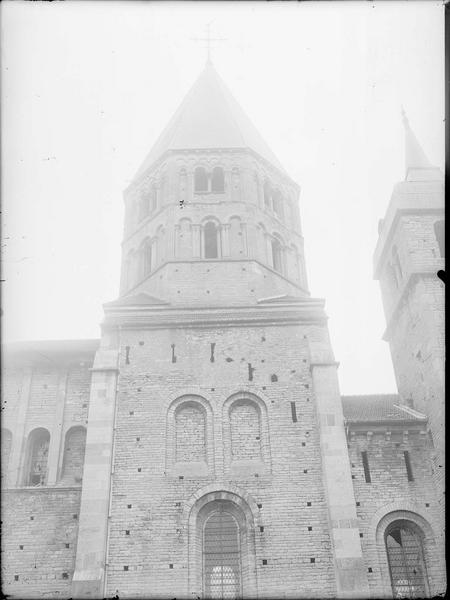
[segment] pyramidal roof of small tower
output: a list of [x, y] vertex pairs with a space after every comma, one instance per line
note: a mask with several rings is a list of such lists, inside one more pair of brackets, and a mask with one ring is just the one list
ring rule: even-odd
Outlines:
[[212, 149], [251, 149], [279, 170], [286, 174], [285, 170], [226, 86], [209, 60], [204, 69], [159, 137], [134, 177], [139, 178], [145, 171], [168, 151]]
[[440, 179], [442, 174], [439, 168], [435, 166], [430, 162], [411, 127], [408, 119], [403, 109], [402, 112], [402, 116], [405, 133], [405, 180], [411, 180], [416, 179], [414, 171], [428, 172], [432, 179]]

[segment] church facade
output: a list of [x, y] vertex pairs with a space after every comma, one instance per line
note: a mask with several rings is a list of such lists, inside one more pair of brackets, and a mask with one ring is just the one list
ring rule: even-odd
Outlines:
[[380, 281], [399, 395], [341, 397], [336, 362], [330, 343], [323, 300], [311, 296], [307, 282], [299, 204], [300, 189], [283, 169], [209, 62], [124, 193], [125, 217], [119, 299], [105, 304], [100, 340], [55, 341], [12, 344], [4, 352], [2, 443], [3, 592], [17, 598], [365, 598], [432, 597], [445, 591], [443, 522], [444, 396], [443, 286], [435, 274], [443, 265], [443, 182], [441, 172], [431, 166], [406, 122], [407, 171], [405, 180], [396, 186], [386, 216], [380, 224], [374, 275]]

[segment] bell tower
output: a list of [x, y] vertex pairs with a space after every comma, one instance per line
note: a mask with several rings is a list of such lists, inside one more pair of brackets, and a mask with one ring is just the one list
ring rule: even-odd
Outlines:
[[337, 365], [331, 349], [323, 300], [309, 296], [298, 203], [299, 187], [292, 181], [208, 61], [206, 67], [151, 150], [125, 194], [125, 220], [120, 298], [105, 305], [101, 344], [94, 363], [73, 597], [241, 597], [278, 596], [281, 580], [287, 597], [313, 597], [321, 580], [321, 597], [365, 597], [369, 592], [361, 546], [337, 376]]
[[437, 275], [438, 270], [445, 268], [444, 215], [444, 184], [442, 171], [430, 163], [411, 128], [405, 115], [403, 115], [405, 134], [405, 179], [396, 184], [385, 217], [379, 224], [379, 237], [374, 256], [375, 279], [379, 279], [387, 324], [384, 339], [389, 342], [399, 392], [403, 401], [411, 407], [428, 415], [430, 442], [433, 448], [435, 480], [443, 503], [444, 478], [444, 285]]
[[123, 245], [121, 295], [128, 297], [146, 293], [177, 305], [255, 304], [260, 298], [287, 295], [299, 298], [308, 296], [302, 236], [298, 207], [299, 187], [289, 177], [223, 83], [209, 60], [203, 72], [145, 160], [125, 194], [125, 227]]

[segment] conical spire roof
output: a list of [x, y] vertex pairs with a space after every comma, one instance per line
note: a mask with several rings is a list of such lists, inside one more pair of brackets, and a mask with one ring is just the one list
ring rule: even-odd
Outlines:
[[217, 73], [212, 64], [208, 61], [203, 71], [154, 145], [136, 174], [136, 178], [140, 177], [147, 169], [167, 151], [198, 149], [251, 149], [278, 169], [285, 172], [282, 166], [265, 142]]
[[442, 171], [431, 163], [425, 153], [410, 126], [404, 110], [402, 108], [402, 116], [405, 132], [405, 181], [437, 181], [443, 179]]
[[405, 130], [405, 168], [407, 173], [409, 169], [428, 169], [433, 168], [433, 166], [428, 159], [411, 128], [407, 117], [404, 110], [402, 110], [402, 117]]

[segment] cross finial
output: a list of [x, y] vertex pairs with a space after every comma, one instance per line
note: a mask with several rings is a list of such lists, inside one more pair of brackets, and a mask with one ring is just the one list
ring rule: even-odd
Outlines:
[[194, 41], [205, 42], [207, 51], [207, 63], [211, 63], [211, 42], [225, 41], [226, 38], [217, 38], [211, 37], [211, 23], [209, 23], [205, 26], [206, 32], [205, 37], [197, 38], [192, 38]]

